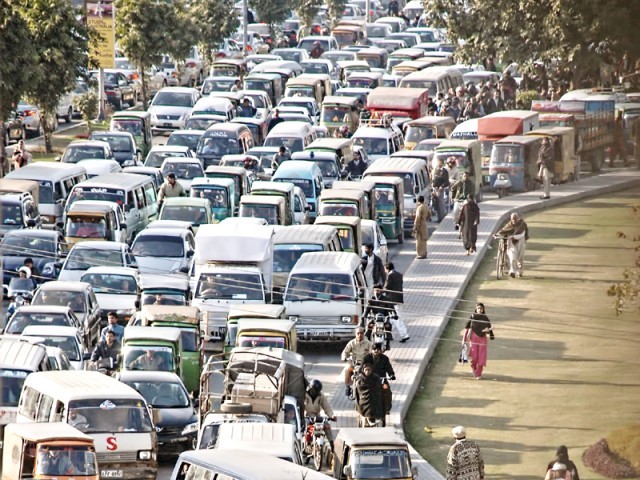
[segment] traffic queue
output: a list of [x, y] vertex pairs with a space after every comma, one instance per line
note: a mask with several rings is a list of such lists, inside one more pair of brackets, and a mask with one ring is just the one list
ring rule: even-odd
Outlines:
[[[372, 327], [365, 313], [381, 285], [373, 282], [361, 258], [370, 250], [386, 264], [390, 242], [402, 243], [415, 230], [417, 206], [425, 200], [437, 222], [452, 211], [457, 217], [470, 192], [481, 202], [483, 192], [494, 191], [500, 196], [539, 188], [542, 144], [551, 144], [550, 183], [578, 180], [582, 159], [596, 171], [613, 139], [614, 111], [620, 108], [620, 93], [587, 90], [570, 92], [556, 102], [534, 102], [530, 110], [503, 110], [461, 122], [449, 115], [434, 115], [433, 105], [442, 94], [469, 87], [464, 72], [490, 82], [500, 74], [453, 63], [453, 55], [437, 29], [421, 26], [410, 28], [398, 17], [381, 17], [373, 23], [349, 19], [336, 24], [330, 34], [301, 37], [299, 48], [275, 48], [271, 53], [216, 59], [200, 87], [168, 86], [158, 90], [148, 110], [114, 113], [106, 130], [70, 144], [57, 162], [23, 165], [1, 179], [3, 290], [11, 302], [0, 342], [3, 478], [156, 478], [160, 456], [182, 452], [171, 478], [210, 478], [214, 474], [254, 480], [256, 459], [279, 477], [326, 477], [300, 466], [311, 458], [317, 470], [328, 468], [335, 479], [412, 478], [415, 474], [406, 442], [384, 427], [371, 436], [361, 429], [342, 428], [334, 439], [329, 422], [336, 419], [327, 403], [311, 412], [308, 407], [324, 397], [320, 381], [307, 379], [300, 349], [305, 343], [346, 342]], [[385, 425], [377, 419], [363, 417], [362, 426]], [[163, 146], [152, 143], [158, 134], [169, 135]]]

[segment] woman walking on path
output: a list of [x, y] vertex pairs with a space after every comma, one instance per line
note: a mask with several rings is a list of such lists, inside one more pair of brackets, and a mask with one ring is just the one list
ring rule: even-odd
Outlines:
[[465, 328], [462, 341], [463, 346], [468, 340], [470, 344], [470, 363], [475, 379], [480, 380], [483, 370], [487, 363], [487, 332], [491, 340], [495, 339], [490, 321], [485, 312], [484, 304], [478, 303], [475, 310]]
[[476, 252], [477, 228], [479, 223], [480, 211], [478, 205], [475, 201], [473, 194], [468, 194], [467, 201], [462, 208], [460, 219], [461, 229], [461, 237], [463, 241], [463, 245], [467, 252], [467, 255]]

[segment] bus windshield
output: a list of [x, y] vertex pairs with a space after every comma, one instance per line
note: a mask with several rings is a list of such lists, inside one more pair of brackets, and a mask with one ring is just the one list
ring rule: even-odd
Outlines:
[[82, 400], [71, 401], [69, 405], [69, 415], [74, 417], [74, 426], [85, 433], [103, 433], [126, 432], [146, 433], [151, 432], [153, 428], [149, 413], [143, 401], [135, 399], [86, 399]]

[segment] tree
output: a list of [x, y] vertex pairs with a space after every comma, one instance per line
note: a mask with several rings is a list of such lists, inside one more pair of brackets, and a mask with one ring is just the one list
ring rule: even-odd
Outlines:
[[161, 61], [162, 54], [167, 52], [166, 37], [167, 33], [162, 26], [171, 25], [173, 21], [171, 17], [172, 11], [171, 5], [153, 0], [116, 0], [116, 39], [130, 61], [138, 67], [142, 86], [143, 109], [147, 109], [148, 97], [147, 90], [146, 71]]
[[74, 108], [79, 111], [83, 119], [87, 124], [87, 130], [89, 136], [92, 130], [92, 122], [96, 117], [98, 113], [98, 98], [97, 93], [93, 90], [89, 90], [89, 91], [79, 96], [74, 98]]
[[317, 14], [322, 4], [322, 0], [299, 0], [299, 3], [295, 11], [298, 16], [301, 20], [302, 26], [305, 32], [311, 32], [313, 21]]
[[256, 12], [261, 22], [273, 25], [283, 22], [288, 16], [293, 5], [285, 0], [250, 0], [250, 5]]
[[172, 56], [174, 60], [184, 60], [189, 56], [192, 47], [196, 44], [198, 37], [196, 34], [195, 22], [192, 18], [192, 13], [187, 7], [184, 0], [173, 0], [171, 4], [171, 10], [170, 15], [171, 21], [167, 24], [168, 30], [165, 34], [166, 38], [166, 48], [164, 52]]
[[[623, 232], [618, 232], [617, 237], [627, 239], [633, 242], [636, 255], [634, 267], [626, 269], [623, 273], [623, 281], [610, 286], [607, 292], [608, 295], [614, 297], [614, 307], [616, 314], [620, 314], [624, 311], [636, 309], [640, 312], [640, 236], [630, 237]], [[636, 218], [640, 219], [640, 205], [632, 207], [633, 213]]]
[[201, 0], [192, 6], [192, 13], [195, 25], [195, 30], [199, 32], [199, 41], [198, 46], [208, 65], [213, 63], [215, 53], [224, 39], [230, 37], [237, 29], [240, 24], [239, 19], [234, 9], [234, 4], [233, 0]]
[[0, 58], [4, 59], [0, 63], [0, 168], [5, 165], [6, 159], [5, 144], [5, 123], [13, 112], [21, 97], [25, 94], [28, 82], [26, 80], [28, 73], [26, 67], [37, 62], [36, 53], [30, 38], [30, 33], [24, 20], [18, 13], [14, 2], [10, 0], [0, 0]]
[[44, 134], [46, 153], [52, 153], [51, 137], [56, 124], [56, 111], [63, 96], [75, 87], [77, 78], [83, 74], [88, 60], [88, 28], [77, 16], [72, 4], [67, 0], [19, 0], [19, 11], [23, 17], [30, 33], [37, 57], [37, 62], [28, 66], [29, 77], [26, 85], [28, 97], [39, 106], [41, 113], [41, 121]]
[[332, 27], [336, 25], [342, 17], [345, 7], [349, 0], [327, 0], [328, 12], [329, 16], [332, 20]]

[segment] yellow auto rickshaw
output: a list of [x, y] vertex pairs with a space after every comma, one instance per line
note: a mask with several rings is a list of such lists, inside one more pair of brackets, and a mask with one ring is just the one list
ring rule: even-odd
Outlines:
[[413, 150], [420, 141], [428, 139], [439, 138], [448, 139], [456, 125], [455, 120], [449, 116], [425, 116], [406, 123], [403, 127], [405, 135], [405, 149]]
[[578, 179], [578, 172], [579, 166], [576, 161], [575, 148], [575, 129], [570, 127], [555, 127], [553, 128], [542, 128], [530, 131], [526, 135], [544, 136], [548, 137], [551, 141], [554, 152], [554, 167], [552, 183], [557, 184]]

